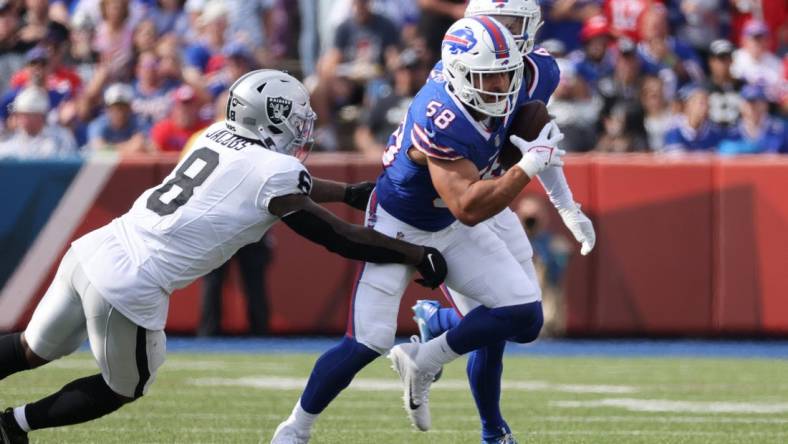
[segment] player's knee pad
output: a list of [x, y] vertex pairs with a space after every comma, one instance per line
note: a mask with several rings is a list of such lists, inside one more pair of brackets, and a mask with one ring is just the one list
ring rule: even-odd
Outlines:
[[518, 314], [518, 318], [520, 322], [513, 336], [509, 338], [511, 341], [523, 344], [532, 342], [537, 339], [543, 325], [544, 321], [541, 302], [537, 301], [529, 304], [524, 304]]

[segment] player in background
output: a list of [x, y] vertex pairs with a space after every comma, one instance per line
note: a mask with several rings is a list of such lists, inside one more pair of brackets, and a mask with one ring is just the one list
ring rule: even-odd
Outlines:
[[[461, 19], [449, 28], [442, 43], [443, 71], [434, 71], [414, 99], [403, 122], [391, 136], [383, 160], [384, 167], [368, 205], [366, 223], [383, 234], [433, 246], [443, 253], [449, 267], [446, 282], [462, 293], [460, 304], [470, 312], [453, 330], [423, 345], [416, 343], [392, 348], [396, 367], [407, 384], [405, 405], [413, 423], [423, 431], [431, 426], [428, 402], [429, 385], [442, 364], [470, 351], [511, 338], [519, 342], [533, 341], [542, 326], [542, 313], [535, 276], [529, 276], [501, 239], [482, 222], [503, 210], [540, 171], [561, 164], [562, 151], [554, 147], [562, 136], [554, 122], [547, 125], [536, 140], [529, 143], [514, 135], [511, 140], [523, 153], [521, 161], [497, 178], [491, 176], [511, 122], [510, 116], [517, 105], [523, 71], [523, 59], [511, 33], [493, 18], [484, 16]], [[341, 343], [319, 357], [307, 384], [289, 417], [277, 427], [271, 443], [307, 443], [316, 418], [364, 366], [393, 347], [399, 303], [412, 271], [396, 264], [385, 265], [366, 263], [362, 269], [352, 298], [347, 334]]]
[[[535, 0], [510, 0], [504, 3], [493, 0], [471, 0], [466, 9], [466, 17], [489, 15], [497, 20], [511, 31], [518, 46], [523, 53], [524, 69], [524, 79], [518, 100], [520, 106], [532, 100], [539, 100], [546, 104], [558, 84], [559, 76], [558, 65], [550, 54], [543, 49], [534, 47], [535, 34], [542, 24], [540, 7]], [[481, 421], [482, 429], [482, 442], [514, 442], [509, 426], [503, 418], [499, 405], [503, 355], [506, 340], [496, 343], [475, 351], [468, 358], [467, 373]], [[592, 224], [576, 204], [561, 167], [553, 167], [543, 171], [537, 176], [565, 224], [582, 245], [581, 253], [585, 255], [594, 247], [595, 235]], [[503, 241], [526, 273], [536, 281], [534, 266], [532, 260], [533, 250], [518, 216], [507, 206], [499, 213], [483, 223]], [[422, 342], [426, 342], [459, 324], [462, 318], [455, 308], [441, 308], [440, 302], [432, 300], [420, 300], [412, 307]], [[466, 298], [456, 289], [449, 285], [441, 287], [449, 301]], [[504, 170], [500, 164], [490, 172], [494, 176], [499, 176]], [[443, 69], [440, 61], [435, 69]]]
[[314, 180], [300, 161], [308, 152], [315, 115], [309, 104], [309, 96], [302, 84], [291, 76], [276, 70], [259, 70], [245, 74], [231, 86], [225, 121], [215, 123], [197, 139], [195, 148], [158, 187], [145, 191], [126, 214], [73, 242], [62, 261], [55, 278], [24, 332], [0, 337], [0, 379], [17, 372], [38, 367], [75, 351], [87, 338], [102, 373], [68, 382], [60, 391], [38, 401], [0, 413], [0, 441], [4, 444], [28, 443], [27, 432], [38, 429], [80, 423], [106, 415], [146, 393], [165, 357], [165, 324], [170, 293], [221, 265], [242, 246], [257, 241], [279, 219], [299, 234], [347, 258], [374, 263], [392, 262], [421, 272], [420, 283], [433, 288], [442, 282], [446, 273], [445, 261], [437, 250], [389, 238], [373, 230], [343, 222], [314, 202], [344, 201], [354, 205], [365, 199], [338, 182]]

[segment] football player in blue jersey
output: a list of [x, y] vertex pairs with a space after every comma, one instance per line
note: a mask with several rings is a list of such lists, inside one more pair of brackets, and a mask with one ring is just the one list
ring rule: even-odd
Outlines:
[[[518, 100], [519, 107], [531, 100], [539, 100], [546, 104], [558, 84], [560, 74], [557, 64], [546, 50], [534, 47], [535, 34], [542, 24], [540, 8], [535, 0], [510, 0], [505, 2], [493, 0], [471, 0], [466, 9], [466, 17], [485, 15], [493, 17], [510, 30], [523, 54], [524, 66], [524, 79]], [[505, 345], [505, 339], [472, 352], [468, 358], [467, 373], [481, 419], [483, 443], [510, 443], [515, 442], [510, 429], [501, 413], [499, 404], [503, 354]], [[561, 168], [548, 168], [538, 175], [539, 179], [566, 225], [582, 245], [581, 254], [589, 254], [595, 243], [595, 235], [592, 224], [575, 203]], [[532, 261], [533, 250], [518, 217], [509, 207], [483, 223], [504, 242], [527, 274], [536, 282], [534, 267]], [[442, 308], [437, 300], [420, 300], [413, 307], [414, 317], [423, 343], [460, 324], [462, 308]], [[459, 290], [449, 285], [441, 288], [450, 301], [465, 299]], [[504, 172], [500, 165], [490, 172], [494, 177]], [[436, 69], [442, 69], [440, 61]]]
[[527, 343], [535, 339], [542, 325], [541, 297], [533, 267], [526, 270], [504, 241], [484, 221], [503, 211], [533, 178], [545, 170], [562, 166], [563, 152], [555, 146], [563, 138], [554, 122], [549, 123], [532, 143], [513, 135], [510, 139], [523, 155], [508, 171], [493, 175], [500, 151], [520, 99], [524, 61], [512, 34], [495, 19], [485, 16], [460, 19], [447, 31], [442, 44], [442, 71], [434, 71], [413, 101], [403, 122], [391, 137], [383, 159], [384, 167], [367, 207], [366, 224], [377, 231], [414, 242], [423, 242], [443, 252], [450, 270], [445, 281], [458, 292], [454, 301], [465, 316], [454, 328], [424, 344], [417, 342], [393, 347], [399, 303], [413, 269], [406, 267], [365, 263], [353, 293], [346, 336], [341, 343], [322, 355], [317, 361], [308, 382], [290, 416], [275, 431], [272, 443], [303, 443], [309, 440], [312, 425], [318, 416], [364, 366], [391, 348], [390, 356], [405, 385], [405, 407], [414, 425], [422, 431], [430, 428], [429, 387], [442, 365], [461, 355], [510, 340]]

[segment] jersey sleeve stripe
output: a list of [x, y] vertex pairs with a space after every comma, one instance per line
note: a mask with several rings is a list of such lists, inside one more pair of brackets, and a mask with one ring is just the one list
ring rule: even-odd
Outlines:
[[446, 160], [455, 160], [460, 159], [463, 157], [458, 155], [436, 150], [432, 148], [428, 145], [423, 146], [419, 141], [419, 137], [415, 135], [414, 131], [411, 131], [411, 140], [414, 147], [426, 155], [430, 157]]
[[425, 130], [421, 128], [418, 124], [414, 123], [413, 125], [413, 129], [418, 137], [421, 139], [423, 144], [435, 150], [442, 151], [448, 154], [452, 154], [455, 153], [455, 150], [449, 147], [440, 146], [431, 141], [427, 135]]

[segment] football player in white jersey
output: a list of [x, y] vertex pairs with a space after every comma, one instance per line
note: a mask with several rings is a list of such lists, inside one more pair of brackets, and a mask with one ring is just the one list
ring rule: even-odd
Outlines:
[[423, 277], [416, 281], [433, 289], [442, 282], [447, 272], [444, 259], [437, 250], [389, 238], [373, 230], [343, 222], [314, 202], [343, 201], [355, 206], [366, 203], [369, 191], [364, 185], [355, 188], [336, 182], [313, 179], [299, 160], [308, 152], [315, 115], [309, 105], [309, 94], [298, 80], [278, 70], [256, 70], [243, 76], [231, 86], [225, 121], [213, 124], [197, 139], [196, 146], [160, 185], [143, 193], [125, 215], [73, 242], [60, 265], [54, 280], [38, 305], [25, 331], [0, 337], [0, 379], [17, 372], [34, 368], [74, 352], [87, 337], [101, 373], [67, 383], [60, 391], [38, 401], [0, 413], [0, 443], [28, 443], [27, 432], [36, 429], [74, 424], [98, 418], [145, 394], [165, 356], [165, 324], [170, 294], [227, 261], [241, 246], [258, 241], [267, 230], [280, 219], [297, 233], [347, 258], [369, 262], [407, 264], [415, 267]]

